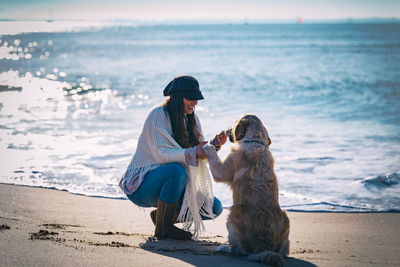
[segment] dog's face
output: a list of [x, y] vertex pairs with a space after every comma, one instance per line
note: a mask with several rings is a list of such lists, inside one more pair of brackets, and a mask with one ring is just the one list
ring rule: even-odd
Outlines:
[[246, 136], [250, 139], [259, 140], [265, 140], [267, 146], [271, 145], [271, 140], [268, 135], [268, 132], [266, 128], [258, 117], [252, 114], [245, 114], [237, 118], [233, 126], [226, 130], [226, 134], [231, 142], [238, 142]]

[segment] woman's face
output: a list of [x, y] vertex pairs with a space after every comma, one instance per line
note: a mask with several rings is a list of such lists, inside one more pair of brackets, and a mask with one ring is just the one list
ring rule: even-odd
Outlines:
[[184, 97], [183, 96], [184, 113], [187, 114], [192, 114], [194, 111], [196, 104], [197, 106], [198, 100], [190, 100]]

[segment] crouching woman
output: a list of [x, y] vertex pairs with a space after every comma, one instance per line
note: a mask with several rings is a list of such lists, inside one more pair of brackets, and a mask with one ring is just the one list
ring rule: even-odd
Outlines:
[[[144, 126], [139, 138], [137, 148], [120, 182], [120, 186], [129, 199], [135, 204], [142, 207], [158, 207], [149, 214], [155, 226], [155, 236], [159, 239], [169, 238], [180, 240], [190, 240], [193, 235], [197, 236], [204, 227], [202, 220], [214, 218], [222, 212], [221, 202], [213, 196], [212, 185], [205, 161], [206, 155], [201, 147], [205, 144], [199, 119], [195, 114], [195, 107], [199, 100], [204, 99], [200, 90], [198, 82], [193, 76], [184, 75], [174, 78], [167, 86], [163, 92], [168, 98], [163, 104], [152, 109], [145, 121]], [[216, 136], [213, 141], [217, 149], [226, 142], [226, 136]], [[184, 230], [174, 226], [174, 222], [183, 222]], [[188, 230], [193, 228], [193, 234]]]

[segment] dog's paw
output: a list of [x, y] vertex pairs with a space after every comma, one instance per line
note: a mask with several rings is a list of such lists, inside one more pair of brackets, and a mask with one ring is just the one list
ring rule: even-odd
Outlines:
[[261, 252], [254, 254], [249, 255], [246, 259], [250, 261], [254, 261], [263, 263], [263, 264], [267, 265], [280, 266], [278, 267], [284, 266], [284, 261], [282, 257], [279, 253], [277, 253], [270, 251], [263, 251], [265, 252]]
[[271, 265], [279, 267], [283, 267], [284, 265], [284, 261], [281, 255], [277, 253], [272, 253], [265, 255], [261, 260], [262, 264]]
[[218, 252], [225, 253], [230, 253], [231, 251], [231, 250], [230, 246], [226, 245], [220, 245], [217, 250]]

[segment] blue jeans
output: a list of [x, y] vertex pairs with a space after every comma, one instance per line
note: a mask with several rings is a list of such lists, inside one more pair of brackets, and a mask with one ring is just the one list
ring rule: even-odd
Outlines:
[[[157, 207], [157, 203], [159, 198], [163, 201], [169, 203], [174, 203], [179, 202], [178, 206], [180, 209], [187, 181], [187, 175], [185, 167], [178, 163], [169, 163], [160, 166], [146, 174], [140, 186], [134, 193], [127, 195], [128, 199], [132, 201], [135, 204], [142, 207]], [[220, 200], [214, 197], [213, 208], [212, 207], [213, 212], [217, 217], [221, 214], [223, 209]], [[201, 216], [204, 220], [209, 218]]]

